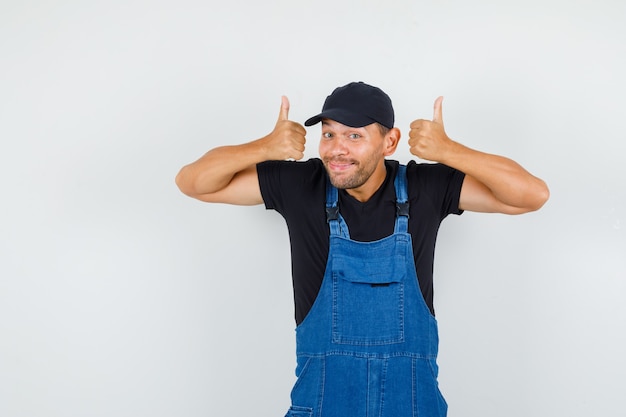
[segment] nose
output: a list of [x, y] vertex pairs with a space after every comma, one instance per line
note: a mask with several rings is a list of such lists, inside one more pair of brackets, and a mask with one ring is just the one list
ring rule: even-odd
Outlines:
[[346, 146], [346, 142], [344, 138], [340, 136], [338, 136], [331, 141], [330, 146], [330, 154], [333, 156], [342, 156], [347, 154], [348, 152], [348, 147]]

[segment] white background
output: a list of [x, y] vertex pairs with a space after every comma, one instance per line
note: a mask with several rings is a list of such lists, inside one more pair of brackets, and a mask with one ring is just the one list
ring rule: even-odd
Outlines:
[[[434, 98], [443, 94], [447, 134], [470, 147], [511, 157], [548, 182], [552, 198], [540, 212], [514, 217], [470, 213], [447, 219], [441, 227], [435, 268], [436, 304], [441, 333], [440, 384], [453, 417], [625, 416], [626, 368], [626, 170], [623, 156], [626, 151], [626, 3], [620, 0], [570, 1], [343, 1], [335, 0], [215, 2], [211, 0], [0, 1], [0, 214], [0, 417], [282, 416], [287, 410], [295, 363], [288, 233], [280, 216], [261, 207], [233, 207], [203, 204], [182, 195], [173, 184], [178, 169], [213, 147], [256, 139], [272, 130], [283, 93], [291, 98], [291, 118], [300, 122], [319, 111], [325, 97], [337, 86], [359, 79], [381, 87], [394, 99], [397, 123], [406, 138], [411, 120], [431, 117]], [[317, 156], [318, 127], [309, 128], [307, 157]], [[395, 156], [404, 163], [411, 157], [406, 144]]]

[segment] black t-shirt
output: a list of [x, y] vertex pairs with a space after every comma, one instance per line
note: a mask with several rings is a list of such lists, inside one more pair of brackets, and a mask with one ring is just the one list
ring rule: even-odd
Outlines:
[[[320, 159], [314, 158], [305, 162], [269, 161], [258, 164], [257, 169], [261, 192], [266, 208], [277, 210], [287, 222], [291, 246], [292, 268], [296, 323], [300, 324], [308, 313], [317, 297], [324, 276], [329, 250], [329, 227], [326, 220], [325, 205], [327, 173]], [[433, 265], [436, 237], [441, 221], [449, 214], [461, 214], [459, 207], [460, 192], [464, 177], [464, 173], [441, 164], [418, 164], [411, 160], [407, 166], [407, 179], [410, 208], [409, 229], [412, 239], [416, 270], [421, 291], [426, 302], [433, 314]], [[339, 209], [348, 226], [351, 239], [359, 241], [371, 241], [378, 240], [393, 234], [396, 211], [394, 181], [399, 162], [386, 160], [387, 176], [383, 184], [367, 202], [362, 203], [352, 197], [344, 190], [339, 190]]]

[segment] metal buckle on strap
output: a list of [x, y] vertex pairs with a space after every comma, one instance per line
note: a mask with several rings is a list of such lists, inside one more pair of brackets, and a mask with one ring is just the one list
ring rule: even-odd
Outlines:
[[404, 216], [409, 217], [409, 204], [408, 202], [400, 203], [396, 202], [396, 212], [397, 216]]
[[326, 207], [326, 219], [328, 223], [332, 220], [337, 220], [339, 217], [339, 209], [338, 205], [333, 207]]

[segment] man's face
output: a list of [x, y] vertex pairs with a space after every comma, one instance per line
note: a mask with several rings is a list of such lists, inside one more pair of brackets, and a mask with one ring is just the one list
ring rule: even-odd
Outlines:
[[322, 135], [319, 146], [319, 153], [333, 185], [341, 189], [357, 189], [365, 185], [374, 173], [380, 173], [381, 168], [384, 173], [384, 138], [377, 124], [373, 124], [359, 128], [350, 127], [329, 119], [323, 119], [322, 124]]

